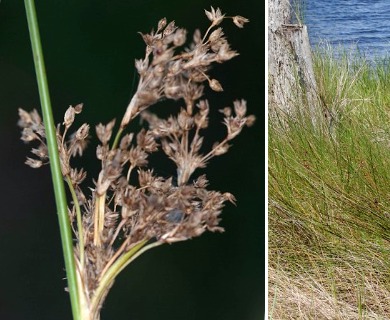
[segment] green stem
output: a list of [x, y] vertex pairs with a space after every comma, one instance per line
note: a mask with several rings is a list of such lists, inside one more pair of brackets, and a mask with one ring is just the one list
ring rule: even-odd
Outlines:
[[37, 80], [46, 135], [55, 199], [58, 213], [59, 226], [65, 263], [66, 273], [67, 278], [73, 317], [74, 320], [80, 320], [80, 314], [76, 273], [75, 263], [73, 249], [72, 235], [68, 212], [65, 190], [61, 169], [56, 136], [56, 131], [53, 118], [51, 105], [42, 49], [41, 44], [34, 0], [25, 0], [25, 7], [33, 55]]
[[113, 150], [117, 148], [119, 141], [120, 138], [123, 131], [123, 128], [120, 128], [117, 133], [114, 140], [113, 144], [111, 148], [111, 150]]
[[145, 246], [148, 240], [143, 240], [131, 249], [116, 260], [115, 262], [107, 271], [102, 277], [91, 301], [91, 309], [94, 313], [99, 306], [101, 298], [117, 275], [130, 263], [143, 253], [152, 248], [164, 243], [157, 241]]

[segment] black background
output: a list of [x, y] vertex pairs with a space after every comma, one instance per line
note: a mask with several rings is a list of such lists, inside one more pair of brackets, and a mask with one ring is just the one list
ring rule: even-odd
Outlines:
[[[206, 171], [211, 189], [234, 193], [237, 199], [237, 207], [227, 204], [222, 215], [225, 233], [208, 233], [193, 240], [160, 247], [146, 253], [128, 267], [118, 278], [110, 292], [102, 312], [102, 320], [111, 319], [147, 320], [151, 319], [192, 320], [251, 320], [264, 318], [264, 242], [264, 131], [264, 50], [263, 7], [255, 1], [240, 1], [226, 0], [211, 3], [215, 8], [219, 6], [226, 15], [243, 15], [252, 21], [243, 29], [238, 29], [227, 19], [222, 25], [233, 48], [240, 52], [240, 56], [213, 69], [212, 73], [223, 85], [225, 92], [210, 95], [214, 129], [207, 134], [212, 141], [223, 136], [225, 128], [221, 123], [221, 116], [216, 110], [231, 104], [234, 99], [246, 98], [249, 111], [257, 116], [256, 125], [243, 131], [227, 154], [212, 160]], [[30, 149], [20, 141], [20, 132], [16, 125], [18, 107], [28, 110], [40, 107], [23, 1], [1, 0], [0, 5], [0, 182], [1, 209], [0, 216], [0, 319], [71, 319], [69, 300], [64, 290], [66, 283], [58, 226], [49, 168], [34, 170], [24, 165], [24, 160]], [[145, 0], [46, 1], [40, 0], [36, 4], [55, 121], [62, 122], [64, 112], [70, 104], [84, 103], [84, 110], [77, 120], [93, 125], [121, 117], [134, 89], [134, 59], [143, 57], [144, 45], [138, 31], [148, 33], [162, 16], [187, 29], [190, 36], [196, 27], [205, 30], [209, 23], [202, 9], [210, 9], [210, 2], [200, 0], [174, 1]], [[89, 151], [80, 164], [94, 175], [98, 165], [94, 158], [94, 148], [96, 140], [92, 140]], [[171, 169], [167, 163], [167, 175]]]

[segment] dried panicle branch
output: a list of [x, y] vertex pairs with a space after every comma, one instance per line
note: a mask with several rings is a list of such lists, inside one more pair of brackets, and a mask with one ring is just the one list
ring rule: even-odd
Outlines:
[[[209, 159], [227, 152], [230, 146], [229, 142], [237, 136], [245, 126], [251, 126], [255, 119], [253, 115], [246, 115], [247, 109], [245, 100], [234, 101], [233, 106], [220, 110], [224, 117], [223, 123], [228, 130], [223, 141], [215, 142], [211, 150], [203, 150], [204, 137], [202, 133], [209, 125], [209, 102], [202, 98], [205, 81], [213, 91], [223, 91], [221, 83], [209, 77], [208, 72], [213, 63], [222, 63], [238, 55], [230, 46], [224, 35], [222, 27], [218, 27], [224, 19], [231, 18], [236, 26], [241, 28], [249, 20], [240, 16], [226, 17], [219, 8], [204, 11], [211, 24], [202, 37], [200, 30], [195, 31], [192, 42], [186, 47], [187, 31], [175, 26], [174, 20], [168, 24], [166, 18], [159, 20], [156, 31], [141, 35], [146, 45], [145, 58], [135, 61], [135, 66], [140, 77], [137, 89], [124, 114], [114, 141], [110, 147], [115, 127], [115, 119], [105, 125], [99, 124], [94, 128], [99, 142], [95, 153], [101, 164], [101, 170], [92, 188], [85, 189], [80, 187], [88, 172], [72, 167], [71, 158], [82, 155], [88, 143], [90, 126], [86, 122], [70, 134], [76, 116], [82, 112], [83, 105], [70, 106], [65, 113], [63, 123], [57, 126], [57, 139], [63, 177], [75, 195], [69, 212], [77, 240], [75, 252], [81, 284], [89, 308], [100, 309], [104, 293], [98, 299], [94, 295], [106, 273], [120, 258], [142, 241], [154, 241], [165, 243], [187, 240], [200, 235], [206, 231], [223, 231], [219, 216], [226, 201], [235, 202], [233, 194], [209, 190], [206, 176], [202, 175], [191, 181], [191, 177], [197, 169], [206, 167]], [[27, 112], [19, 108], [19, 125], [22, 129], [22, 141], [27, 142], [37, 141], [38, 147], [31, 150], [35, 158], [27, 158], [26, 165], [36, 168], [48, 163], [48, 157], [43, 122], [37, 111]], [[177, 177], [165, 178], [157, 175], [149, 163], [149, 154], [162, 150], [177, 166]], [[184, 104], [177, 114], [163, 119], [145, 109], [163, 99], [183, 100]], [[125, 128], [139, 114], [148, 126], [137, 133], [122, 134]], [[77, 212], [82, 212], [77, 225]], [[99, 310], [92, 310], [96, 319]], [[94, 299], [102, 300], [94, 304]]]

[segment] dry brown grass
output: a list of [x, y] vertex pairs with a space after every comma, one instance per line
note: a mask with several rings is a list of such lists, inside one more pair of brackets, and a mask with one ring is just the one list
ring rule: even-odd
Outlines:
[[[268, 271], [269, 281], [269, 301], [268, 305], [269, 315], [269, 319], [279, 320], [294, 319], [322, 319], [326, 320], [375, 319], [390, 319], [390, 291], [382, 285], [380, 281], [373, 275], [369, 275], [359, 279], [358, 272], [352, 268], [335, 270], [332, 279], [326, 278], [324, 279], [323, 275], [295, 274], [291, 274], [280, 268], [269, 267]], [[321, 283], [319, 279], [323, 279]]]

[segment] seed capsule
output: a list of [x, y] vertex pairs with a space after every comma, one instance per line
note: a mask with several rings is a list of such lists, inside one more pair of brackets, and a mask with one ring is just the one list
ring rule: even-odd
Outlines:
[[179, 223], [183, 220], [185, 213], [181, 210], [176, 208], [170, 211], [165, 215], [165, 219], [169, 222], [174, 223]]

